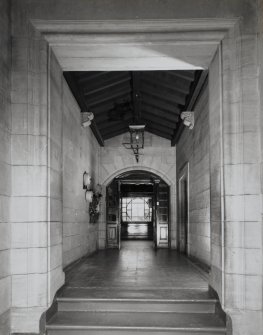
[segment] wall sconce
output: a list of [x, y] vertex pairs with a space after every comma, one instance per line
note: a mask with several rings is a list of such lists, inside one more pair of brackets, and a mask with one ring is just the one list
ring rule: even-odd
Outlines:
[[193, 129], [194, 127], [194, 112], [190, 111], [185, 111], [181, 113], [181, 119], [182, 119], [185, 126], [189, 127], [189, 129]]
[[91, 190], [86, 190], [85, 195], [85, 200], [90, 203], [91, 203], [93, 199], [93, 191]]
[[139, 162], [139, 149], [143, 149], [144, 147], [144, 133], [145, 125], [131, 125], [129, 126], [130, 138], [130, 142], [128, 143], [122, 143], [125, 148], [133, 150], [137, 163]]
[[94, 118], [94, 114], [91, 112], [82, 112], [81, 115], [81, 124], [83, 128], [87, 127], [91, 125], [91, 122]]
[[86, 190], [90, 188], [91, 182], [91, 178], [90, 174], [85, 171], [83, 174], [83, 189], [87, 189]]

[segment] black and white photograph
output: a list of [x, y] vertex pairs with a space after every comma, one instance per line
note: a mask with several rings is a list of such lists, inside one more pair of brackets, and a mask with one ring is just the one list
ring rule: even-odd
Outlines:
[[0, 0], [0, 335], [263, 335], [263, 0]]

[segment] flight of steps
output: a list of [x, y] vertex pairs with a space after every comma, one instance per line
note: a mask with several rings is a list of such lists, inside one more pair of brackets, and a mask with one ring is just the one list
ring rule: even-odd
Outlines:
[[192, 290], [160, 289], [135, 289], [123, 290], [120, 288], [65, 288], [63, 292], [57, 299], [58, 307], [58, 311], [48, 322], [46, 327], [48, 335], [139, 335], [143, 334], [164, 335], [170, 334], [185, 335], [213, 335], [226, 334], [225, 322], [216, 312], [217, 299], [211, 297], [208, 292], [196, 289]]

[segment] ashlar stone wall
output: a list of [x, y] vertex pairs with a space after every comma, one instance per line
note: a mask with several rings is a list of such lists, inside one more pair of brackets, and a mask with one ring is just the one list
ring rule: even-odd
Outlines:
[[99, 164], [99, 145], [90, 128], [81, 128], [80, 110], [66, 82], [62, 77], [63, 102], [62, 100], [63, 114], [63, 146], [62, 144], [63, 160], [62, 175], [63, 181], [62, 185], [63, 193], [63, 267], [78, 259], [84, 255], [92, 253], [97, 249], [98, 233], [98, 224], [94, 224], [90, 223], [89, 210], [89, 205], [84, 198], [85, 192], [83, 189], [83, 172], [85, 171], [91, 175], [92, 179], [92, 185], [95, 186], [99, 182], [98, 178]]
[[185, 164], [189, 163], [189, 223], [188, 249], [189, 255], [198, 259], [210, 267], [210, 249], [211, 245], [210, 224], [210, 185], [209, 170], [210, 166], [209, 147], [209, 122], [208, 85], [206, 84], [194, 108], [195, 124], [193, 131], [185, 127], [184, 131], [177, 145], [177, 180], [180, 176], [180, 171], [184, 168]]
[[10, 12], [10, 4], [8, 0], [5, 0], [0, 2], [0, 60], [0, 146], [0, 230], [0, 302], [0, 334], [7, 334], [9, 330], [10, 326], [11, 289], [10, 262], [11, 230], [9, 212], [10, 206], [11, 184], [11, 117], [10, 98], [11, 76], [11, 51]]

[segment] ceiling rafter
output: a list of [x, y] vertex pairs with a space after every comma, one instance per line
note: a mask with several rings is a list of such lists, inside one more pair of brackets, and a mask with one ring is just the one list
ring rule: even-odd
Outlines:
[[120, 76], [119, 78], [114, 81], [110, 80], [105, 82], [103, 86], [97, 86], [94, 88], [85, 88], [84, 91], [84, 95], [87, 97], [99, 92], [104, 91], [119, 85], [130, 81], [130, 78], [126, 76]]
[[[146, 125], [146, 130], [157, 135], [171, 140], [172, 145], [174, 142], [174, 138], [181, 132], [179, 124], [181, 123], [180, 114], [188, 106], [190, 97], [194, 95], [193, 87], [195, 87], [199, 78], [197, 74], [202, 72], [189, 70], [171, 71], [137, 71], [79, 72], [69, 73], [68, 76], [74, 76], [74, 81], [71, 88], [81, 110], [92, 112], [94, 117], [91, 127], [96, 137], [100, 138], [101, 141], [119, 135], [128, 131], [128, 126], [134, 122], [138, 124], [142, 123]], [[77, 86], [79, 94], [74, 94]]]
[[[84, 98], [83, 99], [83, 94], [80, 88], [77, 84], [76, 80], [73, 73], [68, 72], [63, 74], [68, 84], [71, 89], [74, 96], [79, 105], [81, 112], [89, 112], [89, 109]], [[91, 128], [100, 146], [104, 146], [104, 141], [102, 136], [96, 124], [96, 120], [93, 120], [91, 124]]]
[[[196, 78], [192, 85], [188, 98], [185, 105], [185, 110], [193, 110], [204, 85], [207, 79], [208, 75], [208, 70], [203, 70], [205, 71], [196, 71]], [[184, 125], [181, 119], [176, 132], [175, 132], [171, 141], [171, 146], [175, 146], [178, 142], [181, 136], [184, 129]]]

